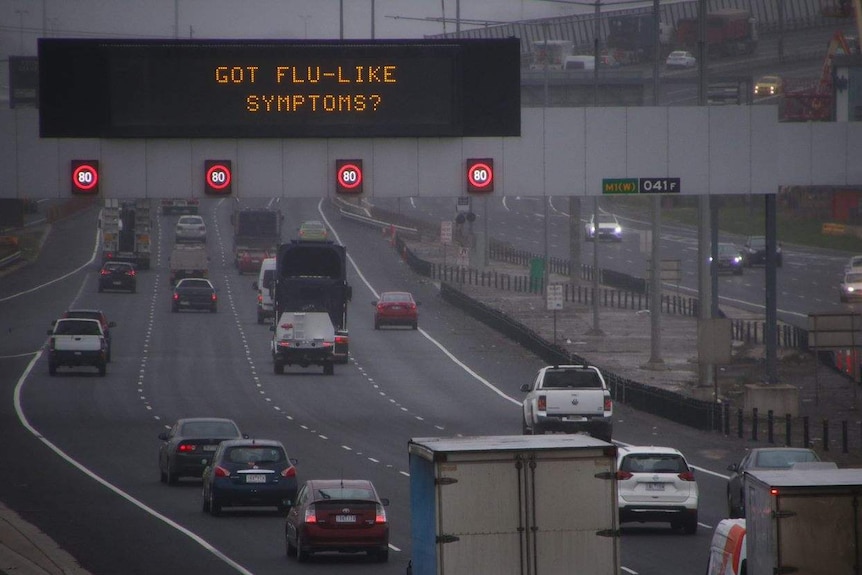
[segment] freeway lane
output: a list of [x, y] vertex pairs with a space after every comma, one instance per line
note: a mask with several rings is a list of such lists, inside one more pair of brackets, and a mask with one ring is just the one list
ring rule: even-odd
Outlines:
[[[314, 370], [291, 370], [282, 377], [272, 374], [266, 327], [256, 324], [251, 276], [238, 276], [225, 255], [230, 246], [228, 205], [207, 204], [205, 213], [211, 236], [208, 248], [221, 302], [219, 313], [170, 314], [166, 263], [175, 217], [159, 217], [155, 239], [159, 256], [155, 269], [141, 273], [139, 294], [96, 294], [94, 264], [73, 279], [3, 303], [2, 318], [17, 326], [35, 325], [25, 339], [2, 336], [2, 352], [39, 348], [51, 319], [77, 297], [76, 305], [102, 306], [117, 322], [115, 358], [105, 379], [81, 374], [49, 379], [43, 358], [23, 385], [22, 406], [36, 428], [84, 464], [147, 505], [189, 529], [253, 573], [296, 571], [403, 573], [410, 554], [406, 443], [410, 437], [482, 433], [519, 433], [518, 408], [459, 367], [426, 336], [433, 338], [508, 396], [519, 399], [518, 387], [541, 365], [536, 358], [439, 301], [433, 286], [412, 274], [377, 231], [331, 219], [353, 259], [374, 290], [409, 288], [422, 301], [420, 331], [371, 329], [372, 293], [353, 268], [350, 279], [355, 291], [350, 313], [353, 361], [326, 378]], [[218, 520], [200, 513], [199, 482], [188, 480], [175, 489], [158, 483], [156, 461], [157, 433], [179, 415], [214, 414], [232, 416], [251, 434], [281, 438], [298, 461], [299, 477], [361, 475], [370, 478], [393, 503], [389, 509], [395, 548], [386, 567], [352, 557], [325, 559], [306, 566], [286, 562], [280, 535], [281, 520], [276, 513], [233, 512]], [[30, 463], [17, 473], [20, 481], [3, 487], [2, 497], [11, 506], [41, 526], [94, 573], [137, 572], [237, 572], [198, 545], [66, 465], [19, 426], [7, 400], [28, 358], [2, 360], [3, 426], [16, 428], [10, 457]], [[701, 568], [709, 536], [707, 527], [694, 537], [673, 535], [664, 528], [625, 527], [623, 539], [623, 562], [632, 573], [689, 573]], [[735, 458], [739, 446], [618, 407], [617, 437], [622, 441], [664, 443], [679, 447], [699, 466], [720, 469]], [[723, 515], [723, 481], [704, 472], [698, 476], [703, 498], [701, 521], [709, 527]], [[94, 219], [71, 222], [82, 238], [78, 243], [65, 241], [68, 264], [82, 265], [91, 256]], [[285, 227], [293, 231], [300, 220], [318, 217], [315, 201], [290, 204]]]
[[[859, 304], [841, 304], [838, 298], [838, 286], [843, 276], [843, 267], [851, 253], [783, 244], [784, 266], [777, 270], [778, 285], [777, 302], [780, 320], [805, 327], [809, 313], [831, 311], [853, 311]], [[599, 209], [617, 214], [623, 227], [624, 240], [620, 243], [598, 242], [599, 266], [641, 277], [646, 277], [646, 263], [649, 247], [646, 243], [646, 231], [651, 228], [650, 203], [644, 202], [642, 211], [632, 206], [632, 202], [620, 202], [612, 198], [600, 198]], [[538, 255], [544, 252], [545, 205], [538, 197], [507, 197], [488, 201], [487, 211], [489, 236]], [[682, 280], [679, 286], [666, 285], [669, 290], [677, 290], [684, 295], [697, 295], [697, 234], [694, 228], [664, 222], [662, 229], [662, 259], [679, 259], [682, 267]], [[723, 274], [719, 276], [719, 294], [722, 304], [745, 309], [757, 314], [765, 313], [765, 275], [763, 267], [745, 268], [742, 276]], [[548, 201], [549, 231], [548, 253], [552, 257], [569, 259], [569, 232], [568, 199], [551, 197]], [[404, 213], [430, 221], [440, 221], [453, 218], [455, 209], [455, 198], [436, 199], [424, 198], [399, 203]], [[593, 243], [581, 241], [581, 263], [592, 264]], [[474, 231], [485, 230], [483, 201], [473, 205], [477, 215]], [[744, 237], [721, 234], [719, 239], [742, 246]], [[582, 202], [582, 218], [587, 219], [592, 210], [592, 199]], [[376, 200], [384, 208], [397, 209], [393, 201]], [[583, 222], [576, 226], [577, 233], [583, 234]]]

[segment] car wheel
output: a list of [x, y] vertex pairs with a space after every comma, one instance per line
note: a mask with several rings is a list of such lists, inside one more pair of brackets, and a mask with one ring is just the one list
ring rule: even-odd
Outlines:
[[173, 313], [177, 313], [178, 311], [178, 306], [174, 305], [173, 304], [171, 310]]
[[296, 542], [297, 554], [297, 558], [299, 562], [306, 562], [310, 557], [310, 553], [307, 549], [303, 549], [302, 540], [301, 536], [297, 533]]
[[285, 541], [286, 553], [287, 557], [296, 557], [297, 553], [297, 549], [291, 542], [287, 533], [285, 531]]
[[167, 484], [172, 486], [177, 484], [179, 476], [175, 473], [171, 472], [170, 465], [168, 463], [168, 468], [166, 473], [167, 479]]
[[210, 503], [205, 488], [202, 492], [202, 510], [205, 514], [210, 512]]
[[53, 363], [49, 363], [49, 375], [51, 376], [55, 376], [57, 372], [57, 365]]
[[323, 367], [323, 371], [324, 375], [334, 375], [334, 365], [331, 363], [325, 363]]
[[412, 329], [415, 330], [419, 329], [418, 328], [418, 322], [414, 321], [412, 325]]
[[98, 372], [100, 377], [104, 377], [106, 374], [106, 364], [105, 362], [98, 364]]
[[727, 496], [728, 518], [738, 518], [741, 516], [738, 512], [737, 508], [734, 504], [732, 496], [730, 491], [728, 491]]
[[210, 310], [211, 313], [217, 313], [217, 306], [212, 306]]
[[698, 517], [696, 512], [686, 518], [682, 526], [684, 534], [693, 535], [697, 533], [698, 525]]
[[133, 286], [130, 291], [134, 294], [135, 292], [136, 294], [136, 286]]
[[374, 328], [375, 330], [379, 330], [380, 328], [380, 322], [376, 320], [375, 320], [374, 324]]
[[98, 292], [101, 293], [105, 290], [101, 284], [98, 287]]
[[258, 310], [257, 317], [257, 323], [259, 324], [263, 324], [264, 322], [264, 318], [261, 312], [259, 311]]
[[378, 563], [383, 563], [388, 562], [389, 556], [389, 550], [387, 546], [383, 548], [375, 549], [369, 551], [369, 555], [374, 557]]
[[284, 372], [284, 364], [277, 362], [276, 361], [273, 365], [273, 369], [275, 374], [278, 375], [282, 375]]
[[526, 421], [522, 420], [522, 434], [525, 435], [533, 435], [532, 430], [529, 426], [528, 428]]
[[166, 483], [167, 481], [167, 477], [166, 473], [162, 469], [160, 464], [159, 473], [159, 478], [161, 483]]
[[212, 516], [217, 517], [221, 515], [222, 507], [221, 503], [215, 496], [210, 489], [209, 497], [209, 501], [208, 505], [209, 507], [209, 511]]

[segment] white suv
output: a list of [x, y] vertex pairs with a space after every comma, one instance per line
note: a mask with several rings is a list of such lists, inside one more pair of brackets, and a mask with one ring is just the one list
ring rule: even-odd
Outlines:
[[681, 529], [687, 534], [695, 534], [698, 526], [698, 504], [699, 494], [693, 471], [680, 451], [669, 447], [643, 446], [620, 446], [618, 450], [617, 471], [620, 524], [628, 522], [669, 522], [673, 529]]
[[175, 232], [175, 241], [179, 243], [185, 241], [206, 242], [206, 226], [202, 217], [194, 215], [185, 215], [180, 217], [176, 225]]

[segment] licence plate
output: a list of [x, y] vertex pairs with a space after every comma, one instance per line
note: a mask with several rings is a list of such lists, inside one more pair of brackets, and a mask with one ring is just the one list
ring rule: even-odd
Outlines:
[[248, 474], [244, 477], [246, 478], [246, 483], [266, 483], [266, 475], [260, 474]]
[[114, 282], [113, 280], [113, 285], [121, 285], [122, 283], [123, 282], [119, 280], [115, 280]]
[[336, 515], [336, 523], [355, 523], [356, 521], [356, 515]]
[[649, 491], [664, 491], [664, 484], [662, 483], [647, 483], [646, 486], [646, 490]]
[[204, 451], [214, 451], [217, 449], [217, 445], [204, 445], [203, 448]]
[[393, 306], [391, 306], [390, 310], [395, 311], [399, 311], [403, 308], [401, 306], [395, 305]]

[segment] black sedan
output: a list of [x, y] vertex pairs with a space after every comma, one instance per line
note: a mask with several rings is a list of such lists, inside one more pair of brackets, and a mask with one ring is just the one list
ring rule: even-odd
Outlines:
[[111, 261], [105, 263], [100, 270], [98, 289], [99, 292], [110, 290], [128, 291], [132, 293], [136, 293], [136, 271], [133, 263], [125, 262]]
[[803, 463], [820, 462], [820, 458], [814, 450], [806, 448], [776, 447], [769, 448], [754, 448], [738, 463], [731, 464], [727, 469], [732, 472], [728, 481], [727, 492], [727, 499], [729, 518], [745, 518], [744, 499], [744, 475], [746, 471], [757, 470], [784, 470], [791, 469], [794, 464]]
[[160, 480], [170, 485], [176, 484], [180, 477], [201, 477], [212, 456], [221, 442], [226, 439], [238, 439], [246, 437], [233, 420], [222, 418], [183, 418], [176, 421], [169, 431], [160, 433], [158, 437], [162, 442], [159, 449], [159, 462]]
[[181, 310], [207, 310], [213, 313], [217, 313], [218, 301], [216, 290], [210, 281], [204, 278], [183, 278], [173, 288], [171, 312], [178, 312]]
[[[766, 261], [766, 238], [763, 236], [751, 236], [747, 238], [743, 248], [744, 265], [748, 266], [761, 265], [765, 265]], [[777, 243], [775, 257], [777, 267], [781, 267], [783, 262], [782, 251], [781, 245]]]
[[220, 515], [224, 507], [247, 506], [274, 506], [284, 513], [296, 499], [298, 487], [296, 473], [296, 459], [289, 458], [283, 444], [277, 440], [257, 439], [224, 440], [217, 449], [211, 461], [203, 473], [202, 510], [216, 516]]

